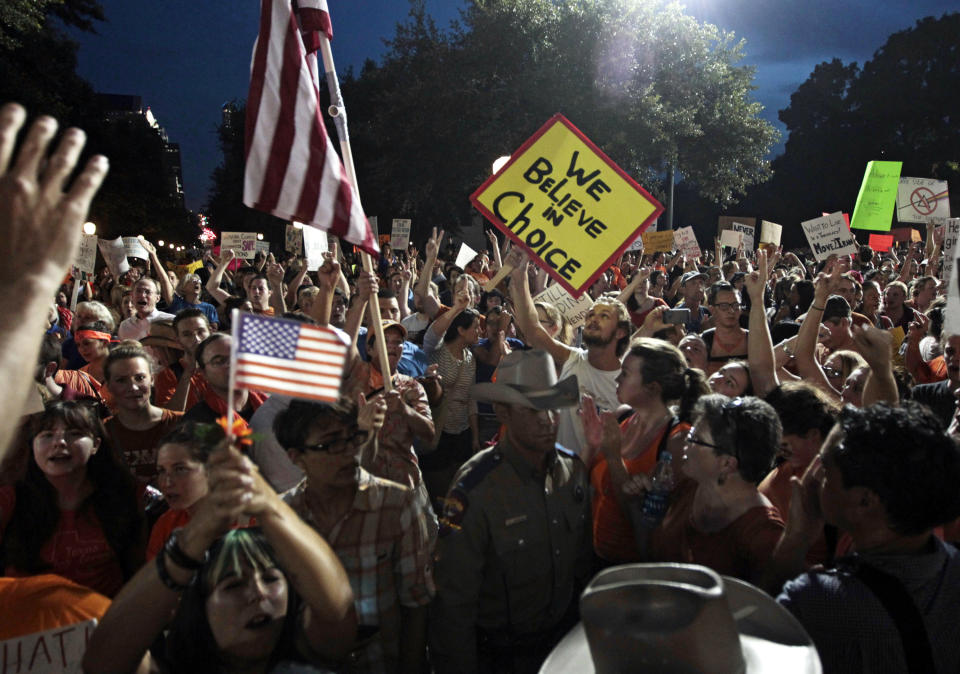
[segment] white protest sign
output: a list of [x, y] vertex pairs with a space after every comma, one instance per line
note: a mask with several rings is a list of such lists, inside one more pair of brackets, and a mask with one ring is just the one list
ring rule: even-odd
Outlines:
[[674, 234], [674, 238], [677, 249], [681, 251], [686, 258], [694, 258], [701, 257], [702, 253], [692, 226], [687, 226], [676, 230]]
[[568, 321], [575, 330], [584, 324], [585, 318], [593, 303], [592, 299], [587, 292], [576, 299], [559, 284], [553, 284], [533, 298], [534, 302], [545, 302], [555, 306]]
[[270, 243], [267, 241], [256, 240], [255, 245], [255, 253], [263, 253], [266, 257], [270, 252]]
[[455, 261], [455, 265], [461, 269], [465, 269], [467, 264], [468, 264], [479, 254], [466, 243], [462, 243]]
[[74, 265], [79, 271], [89, 274], [93, 274], [96, 260], [96, 253], [98, 245], [98, 239], [96, 235], [91, 235], [83, 234], [81, 237], [80, 246], [75, 260]]
[[948, 187], [947, 181], [924, 178], [900, 177], [897, 195], [897, 218], [901, 222], [924, 223], [935, 217], [950, 217], [950, 209]]
[[745, 251], [754, 250], [755, 232], [755, 226], [738, 222], [733, 222], [731, 225], [731, 230], [733, 231], [742, 233], [743, 247]]
[[122, 239], [126, 253], [126, 257], [132, 257], [149, 260], [149, 255], [146, 249], [142, 245], [138, 237], [123, 237]]
[[257, 240], [256, 233], [250, 232], [227, 232], [225, 231], [221, 233], [221, 251], [232, 250], [234, 251], [238, 259], [252, 259], [255, 257]]
[[303, 239], [301, 229], [291, 224], [287, 224], [285, 230], [285, 250], [299, 256], [303, 255]]
[[636, 238], [630, 245], [627, 249], [628, 252], [643, 250], [644, 246], [642, 237], [643, 235], [642, 233], [636, 237]]
[[394, 249], [406, 250], [409, 244], [411, 225], [411, 219], [392, 219], [391, 242], [391, 248]]
[[779, 246], [781, 240], [782, 226], [775, 223], [762, 220], [761, 223], [761, 231], [760, 242], [772, 244], [775, 246]]
[[737, 249], [743, 241], [744, 236], [742, 231], [737, 231], [730, 229], [720, 231], [720, 242], [722, 246]]
[[114, 278], [117, 279], [129, 270], [129, 264], [127, 260], [126, 249], [123, 241], [120, 236], [113, 240], [99, 239], [98, 246], [104, 259]]
[[840, 256], [856, 253], [856, 247], [854, 237], [848, 228], [842, 212], [837, 212], [829, 215], [802, 222], [802, 227], [815, 258], [818, 262], [826, 260], [831, 254]]
[[947, 218], [944, 225], [944, 238], [942, 246], [942, 251], [943, 267], [941, 280], [949, 280], [951, 277], [951, 273], [954, 266], [958, 250], [958, 240], [960, 240], [960, 218]]
[[0, 642], [0, 656], [3, 666], [0, 672], [16, 672], [20, 674], [81, 674], [83, 657], [87, 643], [97, 624], [96, 618], [68, 625], [55, 627], [42, 632], [37, 632], [6, 640]]
[[315, 271], [321, 267], [324, 261], [323, 255], [328, 249], [327, 232], [305, 224], [302, 230], [303, 240], [304, 254], [307, 260], [307, 267], [308, 271]]
[[379, 240], [378, 220], [378, 216], [367, 216], [367, 219], [371, 227], [374, 237]]

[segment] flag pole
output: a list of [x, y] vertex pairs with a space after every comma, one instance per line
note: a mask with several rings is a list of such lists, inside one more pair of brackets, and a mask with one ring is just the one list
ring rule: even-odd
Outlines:
[[[353, 190], [354, 198], [360, 203], [359, 191], [347, 127], [346, 112], [343, 103], [329, 39], [321, 30], [319, 34], [320, 49], [331, 101], [328, 112], [333, 119], [338, 135], [344, 167]], [[381, 319], [381, 315], [378, 301], [374, 297], [374, 301], [368, 301], [367, 309], [370, 313], [372, 325], [376, 340], [375, 347], [378, 353], [385, 392], [393, 390], [392, 379]], [[372, 257], [366, 252], [361, 250], [361, 259], [364, 271], [374, 272]], [[406, 301], [407, 298], [398, 298], [398, 301]]]
[[239, 335], [238, 336], [239, 310], [235, 308], [231, 311], [231, 342], [230, 361], [228, 375], [228, 389], [225, 433], [228, 439], [232, 441], [233, 437], [234, 406], [233, 401], [236, 382], [237, 351]]

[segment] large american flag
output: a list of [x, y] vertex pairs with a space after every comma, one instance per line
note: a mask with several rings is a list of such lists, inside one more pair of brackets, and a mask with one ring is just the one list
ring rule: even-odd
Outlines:
[[365, 216], [357, 193], [350, 184], [342, 163], [326, 133], [317, 81], [317, 62], [315, 53], [323, 39], [332, 37], [326, 0], [299, 0], [295, 8], [289, 0], [261, 0], [260, 28], [252, 59], [250, 88], [247, 102], [245, 135], [246, 163], [243, 200], [245, 205], [285, 219], [303, 222], [345, 239], [373, 255], [379, 254], [378, 243]]
[[314, 400], [337, 401], [349, 347], [337, 333], [330, 329], [305, 324], [290, 320], [271, 318], [245, 313], [239, 315], [234, 334], [236, 354], [230, 365], [235, 368], [234, 378], [235, 386]]

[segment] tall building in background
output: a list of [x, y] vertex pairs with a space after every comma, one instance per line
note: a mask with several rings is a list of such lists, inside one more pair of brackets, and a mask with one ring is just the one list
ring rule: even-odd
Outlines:
[[97, 93], [97, 99], [107, 120], [114, 121], [126, 119], [131, 120], [142, 117], [148, 126], [156, 132], [162, 143], [161, 165], [160, 172], [168, 195], [180, 208], [184, 208], [181, 153], [179, 144], [170, 142], [166, 132], [155, 117], [149, 107], [144, 108], [142, 97], [135, 95]]

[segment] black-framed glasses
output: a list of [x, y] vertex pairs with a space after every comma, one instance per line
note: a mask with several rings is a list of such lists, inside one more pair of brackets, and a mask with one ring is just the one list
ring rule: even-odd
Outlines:
[[718, 445], [706, 442], [696, 437], [692, 428], [687, 434], [685, 438], [686, 444], [693, 444], [708, 447], [726, 454], [731, 454], [726, 449]]
[[711, 306], [727, 312], [739, 311], [741, 308], [741, 304], [734, 302], [719, 302], [711, 305]]
[[341, 437], [328, 442], [311, 445], [305, 445], [298, 448], [302, 451], [325, 452], [329, 454], [341, 454], [345, 453], [359, 445], [363, 444], [369, 439], [370, 431], [358, 430], [346, 437]]

